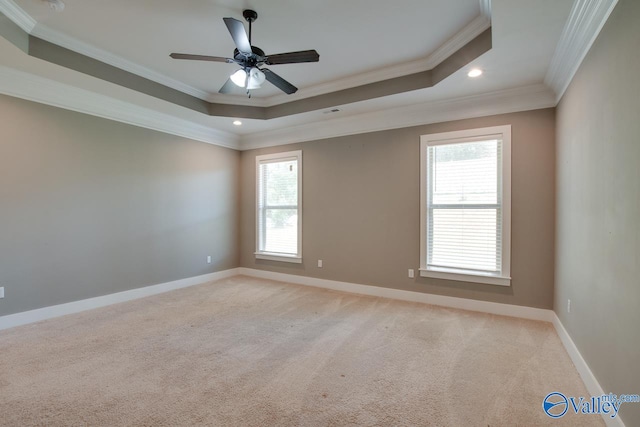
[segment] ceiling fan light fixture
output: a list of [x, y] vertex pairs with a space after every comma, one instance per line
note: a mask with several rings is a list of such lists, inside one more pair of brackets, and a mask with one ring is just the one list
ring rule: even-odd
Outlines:
[[238, 86], [244, 88], [247, 80], [247, 72], [243, 69], [239, 69], [230, 76], [231, 81]]
[[264, 73], [256, 67], [254, 67], [249, 70], [248, 77], [247, 89], [251, 90], [260, 88], [262, 84], [267, 79]]

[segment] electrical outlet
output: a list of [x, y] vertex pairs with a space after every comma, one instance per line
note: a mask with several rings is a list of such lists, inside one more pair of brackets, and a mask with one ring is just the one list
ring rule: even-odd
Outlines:
[[4, 287], [0, 287], [0, 299], [4, 298], [5, 294], [4, 293]]
[[323, 260], [318, 260], [317, 266], [319, 267], [317, 268], [322, 268], [323, 266]]
[[414, 273], [414, 269], [408, 269], [408, 276], [409, 278], [413, 278], [415, 277]]
[[567, 312], [570, 313], [571, 313], [571, 301], [569, 298], [567, 301]]
[[209, 254], [209, 256], [207, 256], [207, 264], [211, 264], [212, 262], [212, 258]]

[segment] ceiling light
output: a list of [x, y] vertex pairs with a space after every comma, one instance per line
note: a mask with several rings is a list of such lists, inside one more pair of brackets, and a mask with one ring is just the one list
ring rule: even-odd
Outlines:
[[260, 88], [262, 83], [266, 80], [266, 76], [262, 71], [255, 67], [254, 67], [249, 70], [248, 76], [247, 89], [251, 90], [252, 89], [256, 89]]
[[239, 120], [235, 120], [234, 122], [233, 120], [233, 125], [237, 126], [241, 126], [242, 124], [243, 123]]
[[245, 87], [247, 78], [247, 74], [245, 70], [244, 69], [240, 69], [233, 73], [230, 77], [230, 78], [234, 84], [235, 84], [240, 87]]
[[248, 70], [242, 69], [235, 71], [230, 77], [233, 83], [240, 87], [245, 87], [249, 90], [257, 89], [261, 87], [262, 83], [267, 79], [264, 73], [256, 67], [252, 67], [252, 68]]
[[476, 77], [477, 77], [483, 74], [483, 72], [481, 69], [475, 68], [473, 69], [472, 69], [468, 72], [468, 76], [473, 78]]

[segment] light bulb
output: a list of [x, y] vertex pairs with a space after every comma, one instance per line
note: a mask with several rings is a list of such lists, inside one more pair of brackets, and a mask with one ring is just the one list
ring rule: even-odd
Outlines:
[[468, 76], [473, 78], [476, 77], [477, 77], [483, 74], [483, 72], [481, 69], [475, 68], [473, 69], [472, 69], [468, 72]]
[[255, 67], [252, 67], [249, 72], [249, 76], [247, 85], [247, 89], [251, 90], [260, 88], [262, 83], [264, 83], [266, 76], [262, 71]]
[[235, 84], [240, 87], [245, 87], [246, 82], [247, 78], [247, 72], [243, 69], [239, 69], [230, 76], [230, 78], [234, 84]]

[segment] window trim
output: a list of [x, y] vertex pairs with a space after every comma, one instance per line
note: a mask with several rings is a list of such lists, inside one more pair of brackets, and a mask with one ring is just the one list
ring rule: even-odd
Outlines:
[[[297, 150], [256, 156], [255, 163], [255, 250], [254, 254], [256, 259], [286, 262], [293, 263], [302, 263], [302, 165], [302, 150]], [[260, 165], [263, 163], [274, 163], [280, 161], [292, 160], [296, 158], [298, 165], [298, 175], [297, 179], [298, 191], [298, 200], [297, 207], [298, 211], [297, 254], [288, 254], [264, 251], [260, 251], [260, 203], [259, 199], [260, 195]]]
[[[510, 268], [511, 264], [511, 125], [498, 126], [422, 135], [420, 139], [421, 143], [420, 148], [420, 264], [419, 276], [459, 281], [505, 286], [511, 286]], [[452, 268], [427, 267], [427, 230], [428, 218], [427, 195], [427, 151], [429, 146], [433, 146], [476, 141], [484, 138], [497, 136], [502, 140], [502, 250], [502, 271], [498, 274], [484, 274], [480, 272], [476, 274], [467, 270], [459, 270]]]

